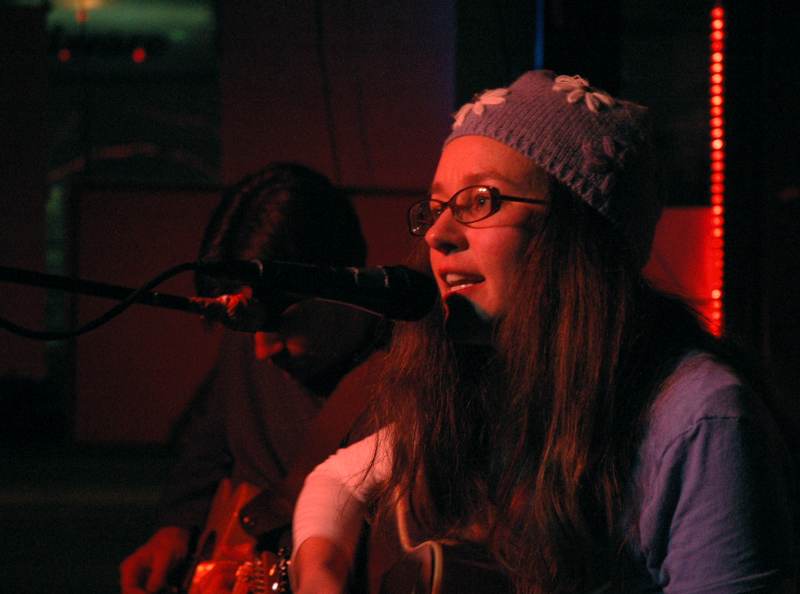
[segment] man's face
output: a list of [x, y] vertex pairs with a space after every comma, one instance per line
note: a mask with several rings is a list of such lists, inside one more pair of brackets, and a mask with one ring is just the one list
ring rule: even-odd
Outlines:
[[254, 335], [254, 350], [256, 358], [260, 360], [269, 359], [275, 364], [290, 373], [299, 377], [309, 377], [334, 362], [350, 355], [363, 338], [364, 329], [372, 321], [373, 317], [358, 310], [343, 305], [317, 299], [308, 299], [292, 304], [282, 313], [274, 330], [257, 332]]

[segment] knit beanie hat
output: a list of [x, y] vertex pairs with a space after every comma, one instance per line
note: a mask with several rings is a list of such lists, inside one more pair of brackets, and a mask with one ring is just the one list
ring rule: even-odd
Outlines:
[[642, 267], [647, 261], [661, 207], [653, 183], [648, 109], [640, 105], [615, 98], [593, 87], [581, 76], [556, 76], [552, 71], [528, 71], [507, 88], [488, 90], [478, 95], [456, 113], [451, 133], [445, 141], [445, 145], [456, 138], [469, 135], [485, 136], [501, 142], [530, 159], [616, 226], [627, 239], [637, 264]]

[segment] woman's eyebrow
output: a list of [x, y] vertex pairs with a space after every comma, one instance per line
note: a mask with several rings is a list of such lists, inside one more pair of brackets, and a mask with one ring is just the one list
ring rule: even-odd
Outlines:
[[[488, 180], [499, 181], [521, 190], [523, 181], [519, 180], [514, 180], [495, 170], [489, 169], [469, 174], [463, 177], [463, 187], [485, 184]], [[435, 182], [430, 186], [429, 195], [440, 194], [444, 192], [441, 184]]]
[[465, 176], [465, 181], [469, 183], [467, 185], [484, 183], [488, 180], [493, 180], [503, 182], [512, 186], [518, 187], [520, 183], [520, 180], [515, 180], [510, 178], [506, 175], [492, 169], [488, 169]]

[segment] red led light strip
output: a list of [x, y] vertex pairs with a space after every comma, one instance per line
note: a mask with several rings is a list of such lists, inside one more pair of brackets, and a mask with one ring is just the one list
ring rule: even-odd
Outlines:
[[710, 329], [715, 335], [720, 336], [724, 329], [723, 292], [724, 270], [724, 245], [725, 147], [724, 72], [725, 44], [725, 11], [721, 5], [716, 5], [711, 11], [710, 52], [709, 120], [710, 134], [710, 190], [712, 214], [711, 235], [711, 261], [712, 267]]

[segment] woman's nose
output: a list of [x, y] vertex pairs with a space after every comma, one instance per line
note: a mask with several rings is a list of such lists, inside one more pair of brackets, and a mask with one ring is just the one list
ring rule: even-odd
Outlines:
[[430, 249], [439, 251], [445, 254], [465, 249], [467, 244], [464, 232], [464, 225], [456, 221], [451, 210], [447, 207], [434, 222], [425, 234], [425, 240]]

